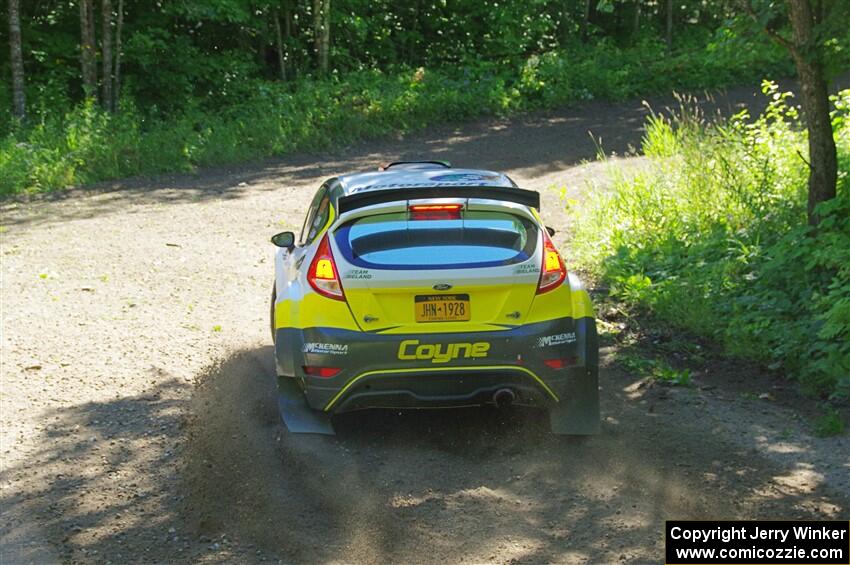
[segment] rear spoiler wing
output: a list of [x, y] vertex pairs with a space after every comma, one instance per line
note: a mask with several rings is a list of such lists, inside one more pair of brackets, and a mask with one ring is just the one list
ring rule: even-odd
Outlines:
[[419, 187], [390, 189], [375, 189], [340, 197], [337, 207], [340, 214], [359, 208], [377, 204], [407, 200], [412, 200], [438, 198], [473, 198], [508, 201], [540, 210], [540, 197], [539, 192], [511, 187], [489, 186], [478, 187], [461, 185], [457, 186], [446, 186]]

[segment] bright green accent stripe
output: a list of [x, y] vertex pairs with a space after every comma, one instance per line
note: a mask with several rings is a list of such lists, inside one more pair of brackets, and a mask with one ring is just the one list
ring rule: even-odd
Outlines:
[[422, 334], [443, 334], [498, 331], [520, 327], [516, 325], [501, 324], [489, 323], [459, 322], [431, 322], [429, 323], [418, 323], [394, 326], [378, 330], [369, 330], [382, 335], [388, 335], [409, 334], [413, 333]]
[[498, 369], [503, 370], [518, 370], [525, 373], [533, 378], [555, 401], [559, 401], [559, 397], [554, 392], [540, 377], [530, 370], [524, 367], [509, 365], [493, 365], [491, 366], [437, 367], [433, 368], [423, 367], [418, 368], [392, 369], [368, 371], [356, 376], [346, 383], [344, 387], [331, 399], [325, 407], [323, 411], [329, 411], [338, 400], [357, 382], [363, 378], [377, 374], [401, 374], [420, 373], [424, 371], [478, 371]]
[[329, 215], [328, 219], [326, 223], [322, 228], [322, 232], [326, 231], [331, 225], [336, 218], [335, 209], [332, 203], [329, 203]]
[[333, 204], [329, 202], [328, 209], [329, 207], [329, 212], [327, 221], [313, 239], [312, 241], [315, 241], [321, 237], [324, 233], [328, 231], [330, 227], [336, 218], [335, 211]]

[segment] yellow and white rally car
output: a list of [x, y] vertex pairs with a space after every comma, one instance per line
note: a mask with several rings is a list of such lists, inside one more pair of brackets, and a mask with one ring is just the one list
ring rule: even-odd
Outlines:
[[313, 199], [300, 235], [285, 231], [271, 238], [277, 249], [271, 318], [282, 418], [291, 431], [331, 433], [330, 414], [368, 408], [453, 407], [485, 404], [534, 406], [549, 409], [552, 431], [563, 434], [594, 434], [599, 426], [598, 350], [595, 320], [589, 297], [574, 274], [568, 271], [539, 215], [539, 193], [521, 189], [505, 174], [483, 170], [455, 169], [443, 162], [394, 162], [374, 172], [345, 175], [325, 181]]

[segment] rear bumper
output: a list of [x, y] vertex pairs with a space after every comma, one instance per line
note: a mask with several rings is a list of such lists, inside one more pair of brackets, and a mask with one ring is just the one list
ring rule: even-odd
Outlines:
[[569, 374], [547, 383], [538, 377], [504, 366], [485, 367], [466, 367], [437, 372], [427, 370], [411, 372], [403, 371], [375, 371], [360, 375], [342, 390], [338, 391], [326, 402], [323, 387], [308, 387], [307, 392], [308, 399], [313, 398], [328, 411], [343, 412], [368, 408], [421, 408], [480, 405], [494, 402], [495, 394], [501, 390], [510, 390], [514, 396], [513, 403], [526, 406], [550, 406], [559, 402], [574, 383], [589, 378], [585, 369], [569, 369]]
[[[571, 412], [589, 409], [598, 417], [598, 349], [594, 319], [590, 318], [562, 318], [554, 320], [490, 332], [420, 334], [379, 334], [327, 328], [291, 329], [276, 329], [276, 355], [279, 374], [296, 377], [303, 387], [308, 404], [313, 408], [334, 413], [376, 407], [439, 407], [473, 405], [492, 402], [495, 391], [506, 388], [513, 390], [520, 405], [569, 408]], [[340, 372], [332, 378], [315, 377], [304, 374], [303, 366], [340, 368]], [[564, 360], [563, 368], [552, 368], [545, 362], [556, 359]]]

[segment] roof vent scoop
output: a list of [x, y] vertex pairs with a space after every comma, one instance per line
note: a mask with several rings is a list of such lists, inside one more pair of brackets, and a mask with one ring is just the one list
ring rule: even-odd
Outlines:
[[429, 160], [416, 160], [412, 161], [396, 161], [379, 165], [378, 170], [381, 171], [385, 171], [393, 167], [409, 169], [421, 170], [445, 168], [451, 168], [451, 164], [447, 161]]

